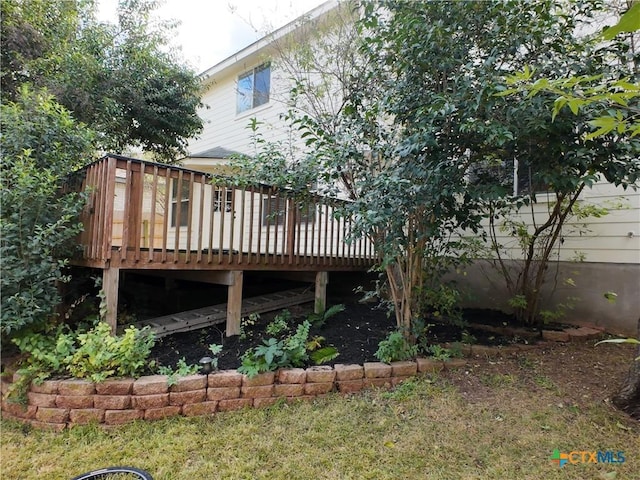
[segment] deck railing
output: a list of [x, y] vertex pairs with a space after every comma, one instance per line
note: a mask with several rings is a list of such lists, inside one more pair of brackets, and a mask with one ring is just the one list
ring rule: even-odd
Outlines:
[[81, 264], [103, 267], [107, 264], [124, 268], [174, 269], [278, 269], [299, 270], [324, 268], [328, 270], [368, 268], [375, 258], [372, 244], [365, 238], [351, 239], [352, 219], [337, 215], [341, 201], [315, 197], [301, 202], [280, 189], [264, 185], [240, 187], [229, 182], [213, 184], [210, 176], [201, 172], [117, 156], [108, 156], [84, 168], [83, 188], [91, 194], [82, 218], [85, 228], [80, 240], [83, 248]]

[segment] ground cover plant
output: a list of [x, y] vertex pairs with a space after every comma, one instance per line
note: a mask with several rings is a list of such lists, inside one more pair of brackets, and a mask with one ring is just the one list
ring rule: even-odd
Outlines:
[[[2, 478], [30, 478], [66, 479], [80, 472], [107, 465], [128, 464], [146, 469], [159, 479], [330, 479], [542, 479], [631, 479], [640, 469], [640, 425], [609, 406], [608, 395], [615, 390], [633, 352], [633, 347], [603, 349], [590, 343], [552, 345], [514, 357], [498, 359], [472, 358], [466, 368], [410, 381], [392, 392], [373, 391], [347, 397], [334, 395], [308, 403], [281, 403], [269, 408], [216, 414], [212, 417], [170, 419], [157, 422], [142, 422], [106, 429], [95, 426], [78, 427], [61, 433], [41, 431], [2, 420]], [[561, 453], [576, 450], [625, 452], [624, 464], [569, 464], [561, 468], [550, 459], [557, 448]]]

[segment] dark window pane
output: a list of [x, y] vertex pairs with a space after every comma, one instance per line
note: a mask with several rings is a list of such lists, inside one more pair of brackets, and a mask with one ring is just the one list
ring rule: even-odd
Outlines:
[[257, 68], [255, 71], [254, 100], [254, 107], [268, 103], [270, 90], [270, 66], [266, 65]]

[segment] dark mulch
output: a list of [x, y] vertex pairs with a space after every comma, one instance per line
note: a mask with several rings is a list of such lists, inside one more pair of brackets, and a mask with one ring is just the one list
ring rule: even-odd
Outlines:
[[[375, 355], [379, 342], [395, 329], [395, 318], [388, 316], [386, 311], [371, 304], [360, 303], [354, 299], [345, 303], [345, 310], [332, 317], [320, 328], [313, 328], [310, 333], [310, 337], [321, 336], [325, 338], [324, 345], [337, 347], [339, 355], [332, 363], [359, 364], [369, 361], [377, 361]], [[179, 359], [183, 358], [187, 364], [197, 364], [202, 357], [208, 355], [209, 344], [223, 344], [223, 349], [217, 364], [220, 369], [234, 369], [240, 365], [240, 358], [246, 350], [255, 346], [268, 336], [265, 332], [265, 328], [278, 312], [263, 315], [252, 325], [245, 325], [242, 336], [225, 337], [224, 325], [214, 326], [190, 332], [178, 333], [159, 339], [151, 355], [160, 365], [175, 366]], [[503, 336], [476, 328], [462, 327], [438, 322], [433, 320], [429, 329], [430, 344], [463, 341], [463, 332], [466, 332], [464, 339], [486, 345], [501, 345], [523, 340]], [[466, 323], [480, 324], [485, 319], [494, 320], [508, 318], [500, 312], [477, 310], [466, 310], [463, 315]], [[293, 316], [292, 322], [301, 322], [310, 311], [311, 304], [290, 309]]]

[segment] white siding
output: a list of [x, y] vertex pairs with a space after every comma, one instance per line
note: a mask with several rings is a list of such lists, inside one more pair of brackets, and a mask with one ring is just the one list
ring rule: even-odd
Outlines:
[[[573, 219], [569, 221], [563, 230], [563, 242], [559, 249], [559, 260], [566, 261], [574, 260], [579, 255], [587, 262], [623, 263], [640, 264], [640, 193], [631, 189], [624, 190], [605, 182], [600, 182], [591, 189], [585, 189], [579, 201], [585, 205], [591, 204], [611, 209], [608, 214], [600, 218]], [[515, 259], [521, 258], [516, 244], [506, 233], [498, 232], [500, 242], [504, 245], [511, 245], [510, 255]], [[540, 200], [534, 207], [535, 217], [538, 224], [544, 221], [544, 216], [551, 204]], [[525, 207], [518, 218], [530, 225], [533, 223], [531, 214]]]
[[[254, 55], [241, 64], [220, 73], [220, 75], [208, 80], [206, 89], [201, 102], [206, 106], [198, 112], [204, 123], [204, 128], [200, 137], [191, 141], [188, 148], [192, 155], [219, 146], [228, 149], [248, 154], [252, 153], [251, 132], [247, 127], [253, 117], [264, 124], [258, 129], [262, 135], [271, 142], [286, 141], [288, 134], [285, 123], [280, 117], [287, 112], [286, 99], [289, 85], [287, 81], [279, 77], [276, 70], [272, 66], [271, 79], [271, 91], [269, 103], [241, 113], [236, 113], [236, 88], [238, 76], [268, 60], [265, 55]], [[189, 167], [188, 158], [184, 162], [185, 167]]]

